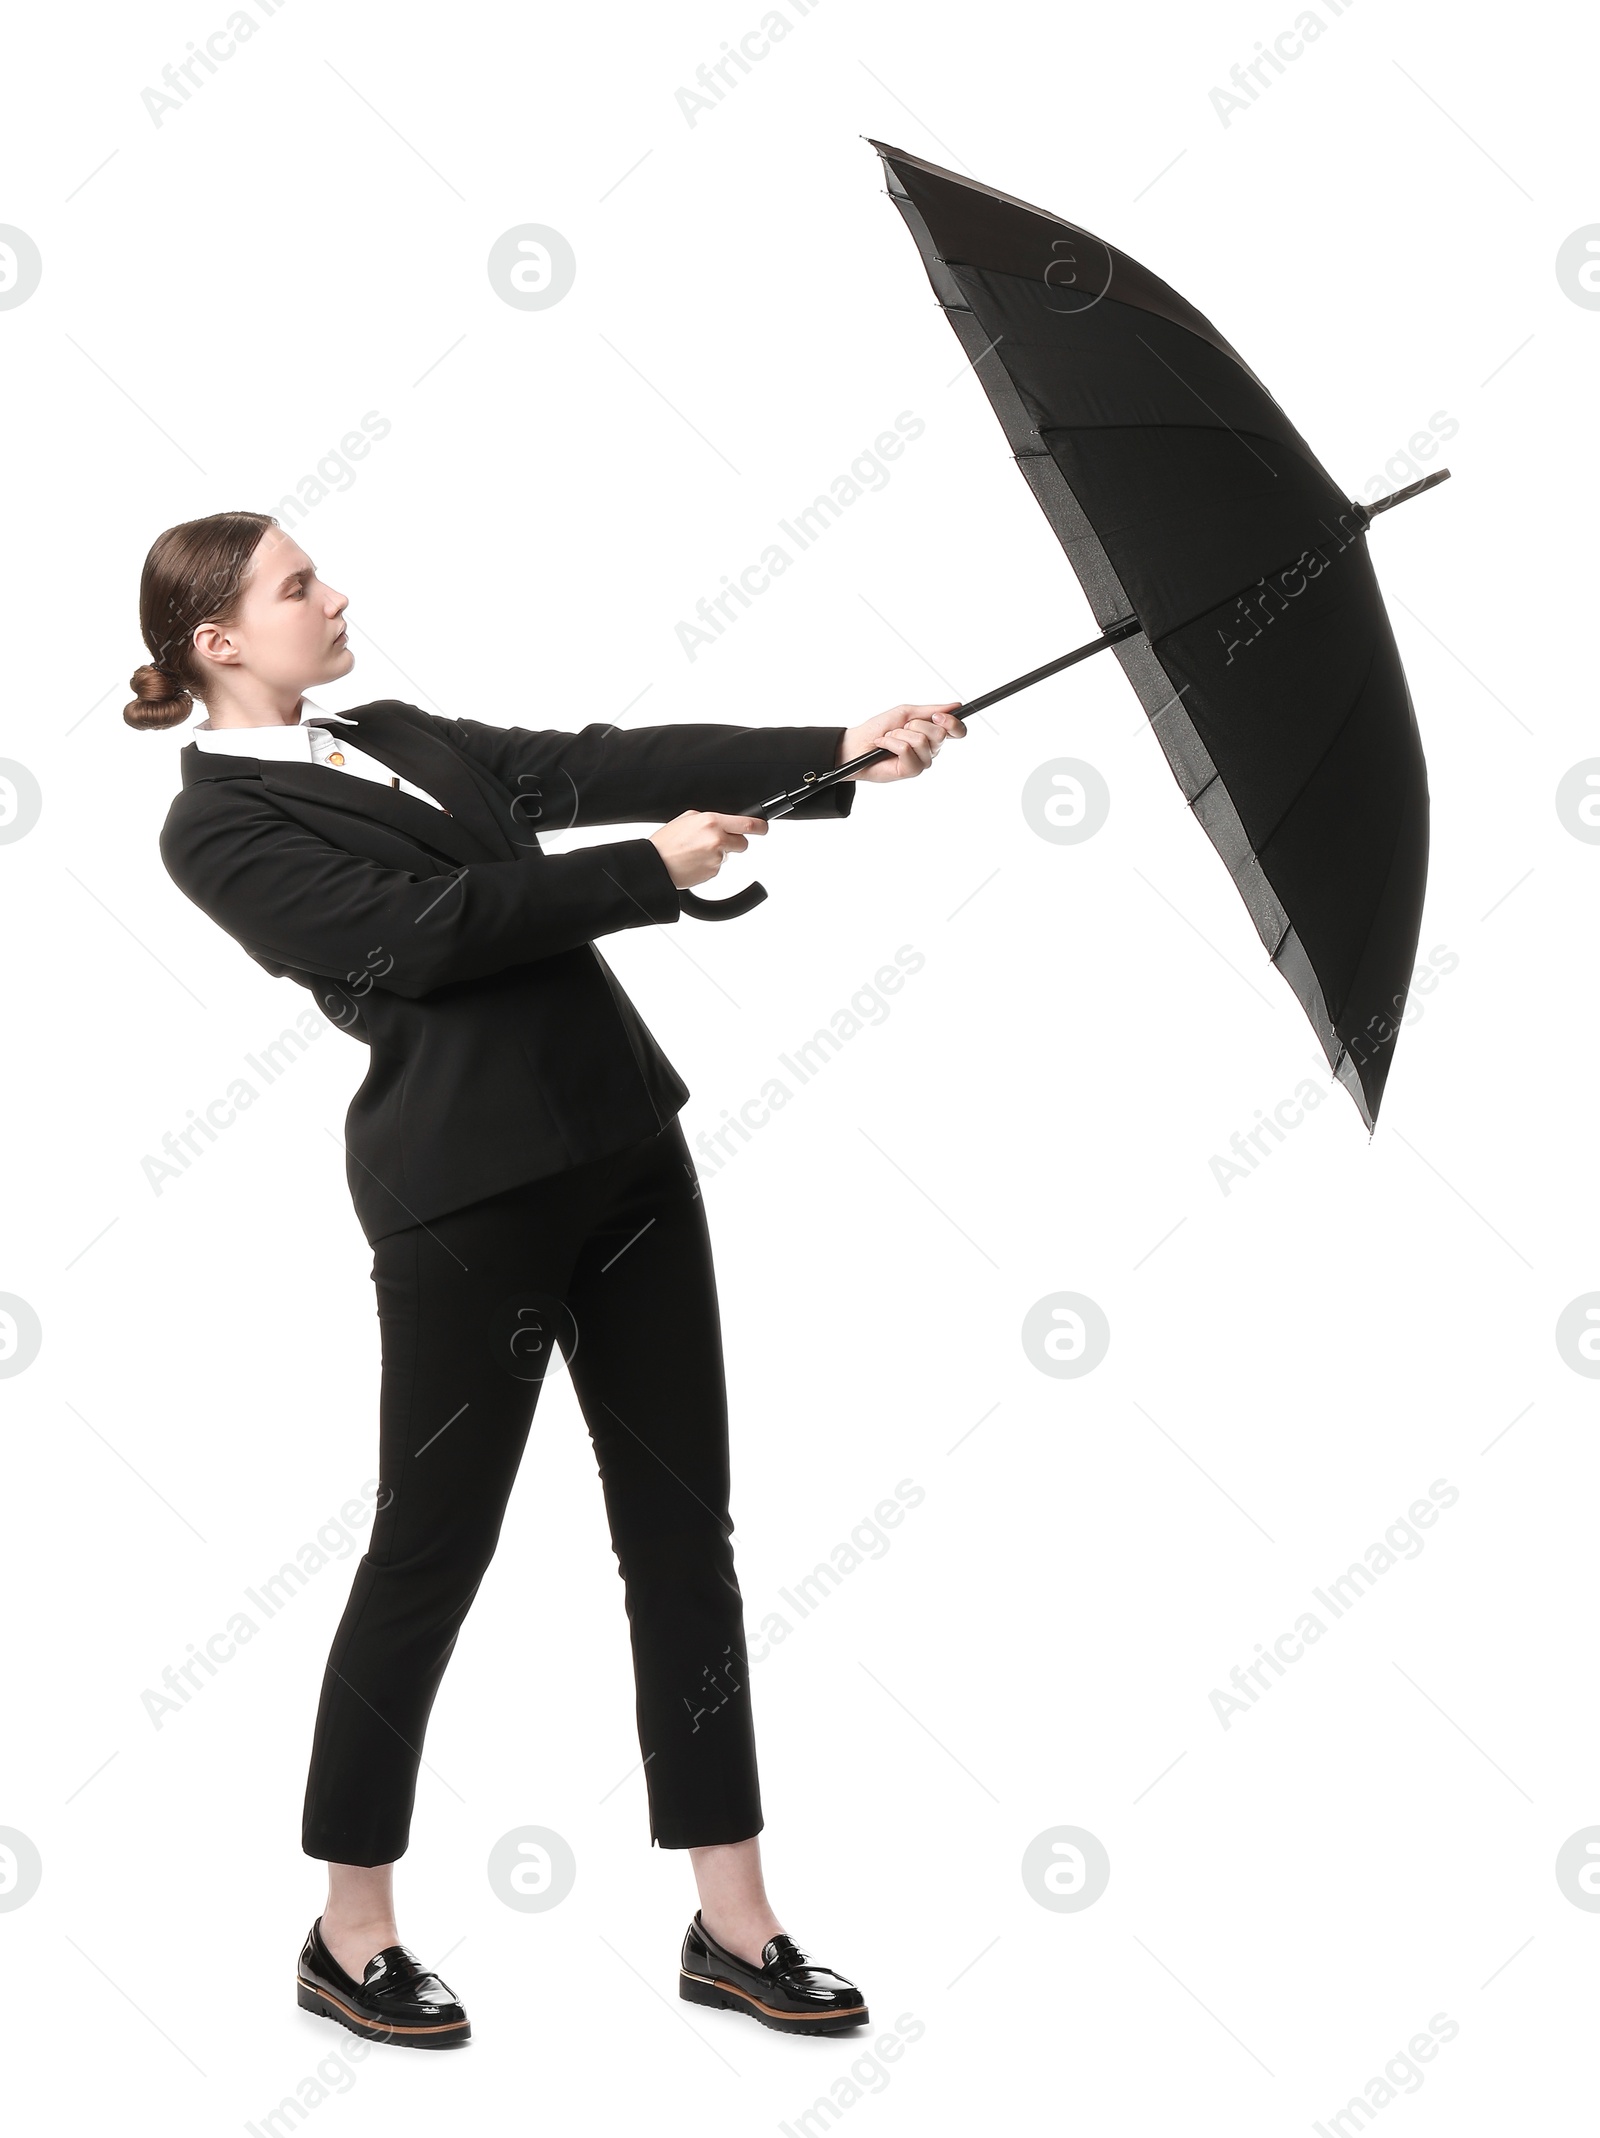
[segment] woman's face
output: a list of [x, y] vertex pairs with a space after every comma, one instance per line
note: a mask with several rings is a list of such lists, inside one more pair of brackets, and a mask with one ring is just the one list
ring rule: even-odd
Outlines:
[[268, 527], [255, 549], [236, 616], [226, 624], [206, 623], [195, 628], [194, 643], [205, 665], [220, 667], [223, 686], [247, 676], [276, 693], [294, 693], [347, 674], [355, 662], [342, 623], [348, 597], [319, 580], [310, 556], [282, 528]]

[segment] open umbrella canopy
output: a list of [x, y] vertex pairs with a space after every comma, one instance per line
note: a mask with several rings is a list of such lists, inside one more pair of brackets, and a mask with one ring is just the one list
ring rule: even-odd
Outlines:
[[1057, 216], [891, 147], [872, 142], [939, 301], [973, 364], [1016, 459], [1146, 712], [1187, 801], [1231, 873], [1265, 947], [1304, 1007], [1330, 1064], [1371, 1127], [1376, 1119], [1415, 959], [1426, 876], [1429, 816], [1425, 761], [1405, 677], [1367, 551], [1366, 528], [1376, 509], [1351, 501], [1320, 464], [1271, 394], [1207, 318], [1137, 261]]

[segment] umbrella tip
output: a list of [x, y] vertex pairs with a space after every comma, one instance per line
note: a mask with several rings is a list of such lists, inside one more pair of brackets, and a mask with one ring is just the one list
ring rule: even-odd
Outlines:
[[1424, 493], [1451, 477], [1451, 470], [1442, 467], [1419, 480], [1369, 504], [1353, 501], [1365, 524], [1377, 515]]

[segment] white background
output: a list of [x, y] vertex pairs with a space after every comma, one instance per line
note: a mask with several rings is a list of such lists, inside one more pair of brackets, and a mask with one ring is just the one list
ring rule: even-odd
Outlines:
[[[1595, 750], [1592, 677], [1576, 658], [1592, 592], [1594, 314], [1557, 285], [1561, 241], [1593, 221], [1593, 31], [1574, 14], [1354, 5], [1225, 127], [1209, 93], [1294, 21], [1295, 5], [944, 8], [824, 0], [691, 127], [674, 94], [760, 20], [761, 4], [567, 11], [287, 4], [158, 128], [140, 94], [227, 17], [190, 1], [14, 22], [1, 215], [41, 248], [41, 287], [1, 320], [9, 484], [4, 754], [41, 783], [38, 827], [1, 851], [12, 1011], [2, 1289], [40, 1316], [41, 1353], [4, 1387], [8, 1704], [0, 1819], [41, 1851], [40, 1890], [0, 1922], [9, 2087], [34, 2122], [180, 2133], [240, 2130], [297, 2096], [318, 2133], [532, 2127], [770, 2132], [830, 2095], [848, 2129], [1295, 2130], [1329, 2118], [1439, 2013], [1460, 2031], [1373, 2120], [1419, 2132], [1549, 2123], [1589, 2096], [1599, 1921], [1557, 1888], [1557, 1848], [1600, 1817], [1593, 1683], [1595, 1388], [1557, 1353], [1557, 1315], [1600, 1282], [1593, 1232], [1594, 848], [1561, 826], [1557, 780]], [[862, 1982], [876, 2017], [869, 2041], [797, 2042], [676, 2001], [676, 1948], [694, 1900], [684, 1859], [649, 1849], [622, 1603], [586, 1435], [564, 1378], [546, 1391], [502, 1541], [436, 1705], [400, 1898], [401, 1932], [466, 1998], [478, 2038], [463, 2056], [328, 2063], [352, 2038], [294, 2008], [289, 1972], [322, 1891], [297, 1830], [319, 1676], [355, 1557], [333, 1562], [158, 1731], [140, 1700], [374, 1474], [379, 1330], [337, 1138], [365, 1054], [333, 1029], [159, 1197], [141, 1165], [301, 1010], [167, 879], [155, 846], [183, 739], [124, 727], [142, 557], [164, 526], [222, 508], [270, 509], [371, 409], [393, 429], [294, 532], [349, 605], [357, 668], [323, 702], [386, 697], [507, 724], [853, 721], [899, 700], [971, 696], [1093, 634], [1089, 613], [931, 294], [865, 134], [1064, 213], [1148, 263], [1216, 321], [1354, 495], [1443, 410], [1453, 479], [1371, 535], [1428, 751], [1435, 829], [1422, 943], [1458, 960], [1407, 1027], [1370, 1143], [1108, 659], [1017, 697], [904, 791], [862, 789], [849, 824], [776, 826], [757, 857], [771, 901], [739, 924], [629, 932], [604, 948], [691, 1089], [685, 1131], [714, 1129], [904, 944], [926, 963], [872, 1025], [708, 1182], [734, 1407], [736, 1539], [753, 1640], [762, 1617], [903, 1478], [926, 1499], [754, 1673], [772, 1897], [800, 1943]], [[674, 629], [905, 409], [927, 426], [892, 471], [693, 663]], [[1460, 1499], [1325, 1637], [1225, 1730], [1209, 1697], [1441, 1478]], [[1062, 754], [1091, 762], [1113, 796], [1106, 828], [1080, 847], [1036, 837], [1018, 800], [1029, 773]], [[1087, 1293], [1110, 1320], [1109, 1355], [1081, 1380], [1048, 1378], [1023, 1353], [1024, 1314], [1056, 1291]], [[578, 1883], [553, 1912], [511, 1910], [485, 1876], [493, 1842], [524, 1823], [567, 1837]], [[513, 310], [485, 274], [494, 239], [526, 221], [561, 230], [579, 266], [560, 305]], [[1092, 1908], [1052, 1912], [1023, 1887], [1023, 1850], [1061, 1824], [1098, 1836], [1112, 1876]], [[1324, 1100], [1226, 1196], [1210, 1160], [1310, 1077]], [[925, 2028], [899, 2060], [829, 2092], [901, 2013]]]

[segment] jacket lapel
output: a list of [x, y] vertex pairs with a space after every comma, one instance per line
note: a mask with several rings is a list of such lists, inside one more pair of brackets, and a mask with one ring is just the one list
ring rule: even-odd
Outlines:
[[[484, 850], [463, 858], [510, 858], [524, 850], [502, 830], [502, 816], [510, 798], [501, 799], [491, 775], [482, 775], [446, 743], [380, 704], [356, 708], [340, 724], [353, 726], [356, 747], [443, 801], [452, 816], [445, 821], [470, 833]], [[428, 804], [378, 786], [376, 782], [334, 773], [344, 786], [360, 787], [408, 804], [436, 831], [439, 813]], [[274, 770], [304, 769], [319, 773], [329, 768], [272, 766]]]
[[[445, 813], [426, 802], [369, 780], [316, 764], [279, 763], [259, 760], [260, 781], [268, 790], [331, 809], [377, 821], [401, 833], [419, 845], [461, 863], [502, 857], [456, 815]], [[428, 791], [440, 793], [440, 787], [433, 784]]]
[[245, 758], [206, 752], [191, 742], [179, 754], [184, 785], [201, 779], [257, 776], [270, 791], [380, 822], [426, 848], [461, 863], [521, 856], [527, 846], [503, 834], [491, 776], [475, 777], [475, 769], [443, 742], [393, 713], [368, 707], [352, 712], [339, 726], [358, 748], [438, 798], [444, 809], [369, 779], [321, 764]]

